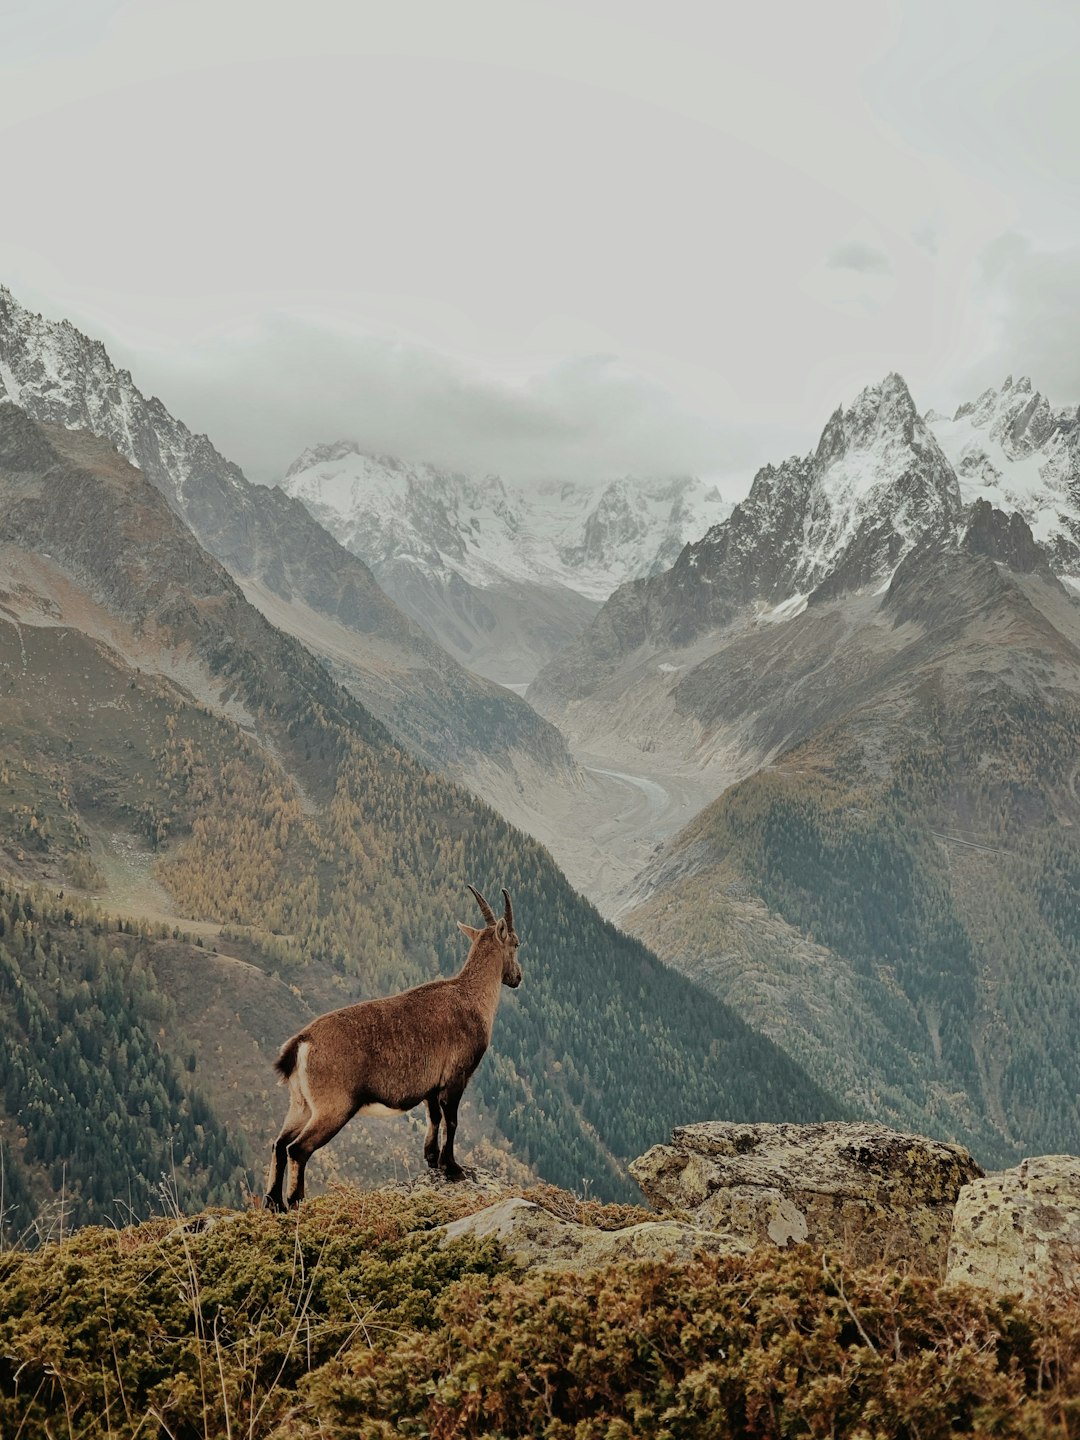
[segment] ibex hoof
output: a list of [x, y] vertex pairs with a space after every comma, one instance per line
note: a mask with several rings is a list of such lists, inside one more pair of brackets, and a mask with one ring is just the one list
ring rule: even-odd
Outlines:
[[456, 1182], [466, 1178], [466, 1172], [459, 1164], [453, 1163], [444, 1167], [444, 1173], [447, 1180], [452, 1182]]

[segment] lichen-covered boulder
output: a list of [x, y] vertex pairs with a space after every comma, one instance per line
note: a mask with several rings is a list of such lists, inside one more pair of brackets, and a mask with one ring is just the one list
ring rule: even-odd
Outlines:
[[956, 1205], [948, 1257], [946, 1280], [967, 1282], [999, 1294], [1017, 1293], [1029, 1296], [1043, 1292], [1080, 1293], [1080, 1156], [1044, 1156], [1024, 1160], [1018, 1167], [973, 1180], [962, 1189]]
[[844, 1251], [857, 1263], [878, 1260], [907, 1263], [926, 1273], [940, 1274], [944, 1267], [955, 1200], [962, 1186], [983, 1173], [964, 1148], [866, 1123], [752, 1124], [705, 1122], [676, 1128], [670, 1145], [656, 1146], [630, 1165], [630, 1171], [654, 1206], [663, 1211], [679, 1213], [696, 1225], [783, 1248], [803, 1242]]
[[616, 1261], [666, 1257], [678, 1260], [689, 1259], [697, 1250], [712, 1253], [742, 1253], [751, 1248], [743, 1238], [714, 1232], [674, 1220], [644, 1222], [618, 1230], [607, 1230], [562, 1220], [536, 1204], [521, 1198], [510, 1198], [440, 1228], [446, 1243], [466, 1235], [482, 1239], [493, 1237], [499, 1241], [507, 1255], [526, 1268], [587, 1270]]

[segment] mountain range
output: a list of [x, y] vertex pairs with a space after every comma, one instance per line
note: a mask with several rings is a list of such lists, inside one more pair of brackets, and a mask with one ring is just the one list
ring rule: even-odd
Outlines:
[[368, 453], [349, 441], [307, 449], [287, 470], [281, 489], [302, 501], [326, 529], [370, 566], [380, 584], [399, 606], [464, 665], [503, 684], [522, 686], [584, 627], [604, 599], [623, 581], [667, 568], [685, 544], [730, 510], [714, 488], [693, 477], [624, 478], [599, 486], [570, 482], [509, 486], [497, 476], [477, 478], [432, 466]]
[[[29, 1091], [3, 1091], [0, 1137], [27, 1204], [42, 1204], [61, 1188], [82, 1218], [102, 1212], [84, 1144], [55, 1166], [55, 1136], [88, 1131], [96, 1152], [127, 1124], [160, 1116], [159, 1167], [168, 1171], [167, 1139], [191, 1147], [213, 1132], [212, 1193], [219, 1194], [242, 1156], [259, 1157], [281, 1117], [270, 1065], [277, 1046], [306, 1014], [455, 970], [463, 958], [454, 920], [469, 917], [465, 881], [512, 890], [527, 981], [504, 1006], [460, 1138], [501, 1168], [575, 1183], [585, 1173], [610, 1195], [630, 1193], [620, 1162], [687, 1113], [744, 1113], [749, 1118], [835, 1114], [837, 1105], [776, 1047], [609, 924], [576, 894], [546, 853], [471, 795], [419, 763], [297, 639], [272, 625], [143, 473], [88, 431], [34, 420], [8, 397], [0, 402], [0, 864], [10, 902], [0, 937], [0, 1002], [10, 1077], [16, 1052]], [[169, 1064], [109, 1100], [132, 1108], [127, 1118], [97, 1113], [92, 1054], [126, 1026], [138, 1026], [140, 1056], [155, 1037]], [[408, 1123], [382, 1135], [358, 1123], [334, 1150], [337, 1162], [372, 1180], [418, 1164], [420, 1135]], [[49, 1059], [69, 1022], [86, 1041], [53, 1076]], [[175, 1161], [197, 1178], [202, 1161], [190, 1149]], [[145, 1206], [148, 1180], [134, 1175], [132, 1194]], [[120, 981], [134, 965], [145, 978], [128, 988]], [[124, 938], [111, 948], [97, 943], [112, 928]]]
[[570, 765], [560, 736], [513, 694], [464, 670], [391, 601], [361, 559], [337, 543], [301, 504], [280, 490], [253, 484], [202, 435], [195, 435], [155, 397], [145, 398], [127, 371], [116, 368], [103, 347], [67, 322], [52, 322], [20, 305], [7, 289], [0, 288], [0, 393], [36, 419], [98, 434], [138, 468], [239, 584], [247, 598], [272, 621], [320, 654], [344, 683], [415, 752], [431, 763], [470, 777], [482, 761], [511, 769], [520, 755], [550, 771]]
[[829, 418], [815, 451], [758, 471], [745, 501], [662, 574], [621, 587], [583, 634], [543, 670], [528, 695], [579, 746], [621, 754], [623, 765], [696, 765], [712, 776], [717, 798], [654, 855], [621, 905], [624, 924], [778, 1040], [822, 1082], [871, 1111], [965, 1137], [980, 1155], [1007, 1158], [1024, 1137], [1033, 1148], [1067, 1149], [1076, 1126], [1080, 1060], [1075, 1040], [1080, 878], [1080, 605], [1075, 597], [1076, 415], [1051, 411], [1025, 380], [1007, 383], [949, 421], [920, 417], [904, 381], [893, 374]]
[[[209, 1162], [189, 1165], [189, 1185], [218, 1195], [269, 1135], [277, 1115], [262, 1073], [272, 1046], [313, 1011], [452, 969], [463, 882], [510, 883], [538, 968], [504, 1010], [465, 1124], [495, 1166], [572, 1183], [587, 1172], [621, 1195], [620, 1160], [689, 1115], [807, 1118], [839, 1108], [968, 1143], [986, 1163], [1006, 1162], [1027, 1148], [1067, 1149], [1080, 1117], [1075, 976], [1080, 959], [1080, 420], [1013, 377], [946, 417], [919, 409], [896, 373], [833, 412], [812, 451], [760, 469], [733, 510], [690, 478], [522, 488], [365, 452], [349, 441], [305, 451], [277, 489], [254, 486], [72, 327], [41, 320], [0, 291], [0, 869], [21, 892], [3, 923], [19, 927], [0, 970], [0, 1003], [22, 1050], [37, 1130], [59, 1106], [68, 1135], [85, 1053], [71, 1051], [65, 1092], [50, 1093], [44, 1044], [61, 1011], [92, 1015], [74, 974], [110, 974], [114, 1006], [95, 1027], [136, 1026], [145, 1104], [189, 1151], [196, 1110], [215, 1135]], [[383, 1177], [410, 1164], [411, 1131], [356, 1127], [335, 1153], [351, 1173]], [[8, 1093], [0, 1136], [26, 1196], [51, 1194], [55, 1154], [32, 1137]], [[98, 905], [135, 920], [115, 954], [101, 949]], [[462, 777], [552, 847], [552, 856], [446, 777]], [[156, 1071], [146, 1060], [154, 1015], [169, 1009], [175, 1029]], [[595, 885], [629, 934], [616, 931], [573, 891]], [[33, 884], [72, 895], [70, 915], [47, 906]], [[147, 978], [121, 998], [123, 965]]]

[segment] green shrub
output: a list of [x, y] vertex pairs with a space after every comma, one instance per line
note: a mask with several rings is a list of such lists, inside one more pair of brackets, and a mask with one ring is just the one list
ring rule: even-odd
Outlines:
[[704, 1258], [685, 1266], [650, 1263], [586, 1275], [551, 1274], [518, 1281], [465, 1279], [444, 1296], [438, 1329], [414, 1335], [387, 1355], [356, 1345], [301, 1384], [303, 1400], [277, 1431], [280, 1440], [311, 1436], [430, 1437], [434, 1440], [525, 1436], [556, 1440], [686, 1440], [690, 1437], [850, 1437], [855, 1440], [955, 1440], [956, 1436], [1066, 1437], [1080, 1435], [1080, 1318], [1075, 1308], [1043, 1313], [887, 1271], [852, 1273], [805, 1250], [791, 1255], [760, 1251], [749, 1260]]
[[[961, 1436], [1067, 1440], [1080, 1438], [1080, 1304], [1003, 1301], [884, 1268], [859, 1269], [805, 1250], [679, 1264], [639, 1263], [588, 1273], [515, 1273], [492, 1241], [462, 1240], [444, 1248], [432, 1229], [493, 1201], [472, 1191], [364, 1194], [343, 1188], [284, 1218], [253, 1210], [155, 1221], [125, 1230], [85, 1229], [61, 1244], [0, 1254], [0, 1433], [6, 1440], [154, 1436], [185, 1440], [427, 1437], [431, 1440], [639, 1440], [832, 1437], [840, 1440], [951, 1440]], [[640, 1218], [630, 1207], [600, 1207], [548, 1189], [542, 1197], [565, 1216], [617, 1227]]]

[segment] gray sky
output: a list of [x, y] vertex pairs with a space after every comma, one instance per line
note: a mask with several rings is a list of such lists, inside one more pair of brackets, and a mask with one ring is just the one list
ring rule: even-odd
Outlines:
[[1029, 373], [1055, 404], [1080, 402], [1080, 5], [1006, 0], [831, 0], [729, 4], [722, 0], [286, 0], [0, 0], [1, 277], [22, 301], [100, 336], [140, 383], [259, 479], [274, 480], [305, 444], [345, 437], [408, 456], [527, 477], [695, 469], [743, 492], [756, 464], [809, 447], [834, 406], [893, 368], [905, 374], [921, 407], [948, 408], [1009, 371]]

